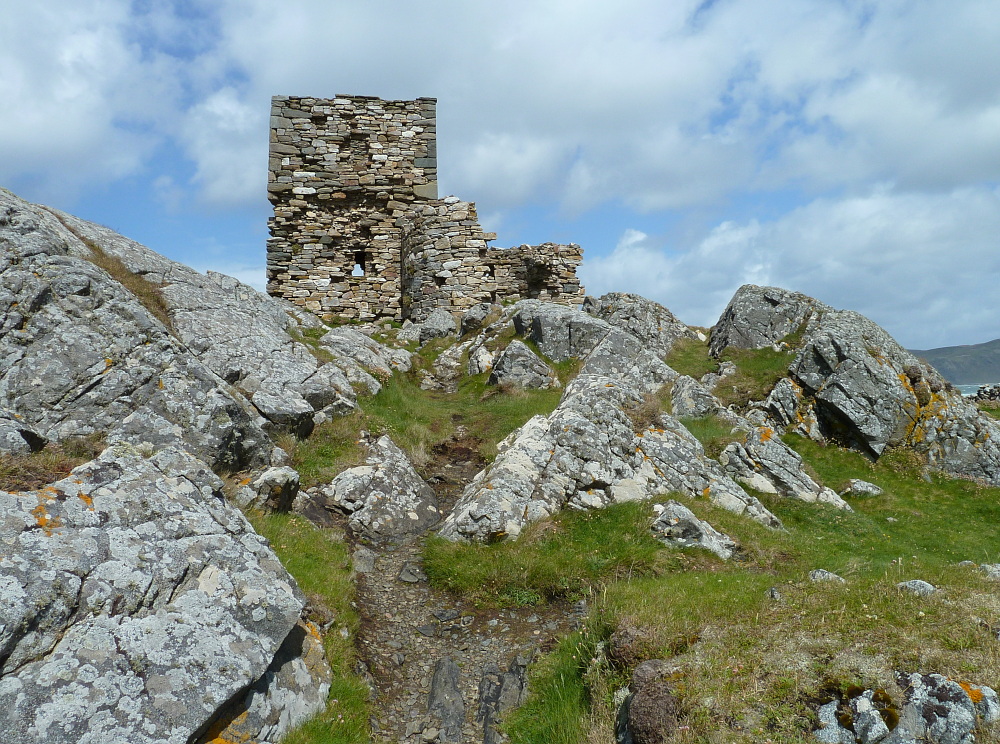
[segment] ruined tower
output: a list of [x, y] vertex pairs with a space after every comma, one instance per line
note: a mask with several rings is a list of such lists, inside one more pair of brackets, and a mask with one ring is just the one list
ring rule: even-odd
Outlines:
[[578, 245], [547, 245], [500, 249], [488, 247], [497, 235], [481, 230], [474, 204], [452, 197], [437, 199], [436, 99], [420, 98], [409, 102], [348, 95], [325, 99], [279, 96], [272, 98], [268, 195], [274, 207], [267, 252], [268, 292], [321, 314], [358, 319], [424, 317], [436, 306], [459, 312], [478, 302], [536, 297], [565, 303], [579, 303], [584, 293], [575, 273], [583, 255]]

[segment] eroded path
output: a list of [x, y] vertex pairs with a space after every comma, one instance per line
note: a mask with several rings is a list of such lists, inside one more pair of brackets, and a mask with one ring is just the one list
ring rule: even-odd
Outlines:
[[[373, 728], [375, 742], [453, 742], [493, 744], [504, 740], [494, 729], [494, 719], [524, 699], [524, 668], [538, 652], [547, 650], [577, 625], [586, 607], [568, 604], [489, 611], [479, 609], [429, 585], [421, 567], [421, 539], [403, 545], [355, 546], [355, 568], [358, 573], [357, 598], [362, 623], [358, 638], [359, 657], [368, 669], [376, 694]], [[436, 491], [443, 512], [451, 508], [463, 484], [482, 466], [472, 441], [450, 440], [436, 447], [427, 480]]]

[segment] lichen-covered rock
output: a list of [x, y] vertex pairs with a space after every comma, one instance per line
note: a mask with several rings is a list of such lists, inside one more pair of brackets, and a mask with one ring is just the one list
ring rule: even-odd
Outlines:
[[671, 392], [671, 403], [673, 415], [678, 418], [702, 418], [716, 413], [722, 409], [721, 403], [708, 388], [689, 376], [683, 375], [674, 380]]
[[612, 326], [605, 321], [573, 308], [537, 300], [522, 300], [515, 305], [512, 317], [516, 333], [536, 343], [543, 354], [556, 362], [585, 357], [611, 332]]
[[0, 406], [50, 441], [105, 431], [110, 441], [122, 440], [162, 447], [180, 444], [216, 468], [239, 469], [267, 464], [272, 445], [259, 424], [259, 415], [244, 399], [186, 349], [129, 291], [92, 263], [70, 253], [89, 250], [51, 214], [0, 190], [0, 333]]
[[460, 321], [460, 335], [464, 336], [480, 329], [491, 313], [501, 311], [500, 306], [485, 302], [481, 302], [474, 305], [464, 312]]
[[454, 318], [451, 313], [442, 308], [435, 308], [420, 325], [419, 338], [421, 345], [432, 339], [450, 336], [456, 333], [457, 327]]
[[813, 582], [827, 582], [846, 583], [845, 579], [838, 575], [825, 569], [816, 569], [809, 572], [809, 579]]
[[299, 490], [300, 478], [298, 472], [289, 466], [275, 466], [247, 477], [240, 483], [233, 500], [239, 507], [270, 511], [286, 512], [290, 510]]
[[539, 357], [521, 341], [514, 338], [493, 364], [488, 381], [489, 385], [510, 384], [517, 387], [529, 389], [544, 389], [561, 387], [561, 383], [552, 369]]
[[550, 416], [536, 416], [498, 445], [498, 457], [471, 481], [439, 532], [450, 539], [492, 540], [517, 537], [527, 524], [555, 513], [568, 504], [577, 508], [599, 508], [611, 503], [641, 499], [672, 491], [708, 498], [718, 505], [774, 527], [781, 523], [758, 502], [738, 487], [704, 451], [700, 443], [670, 416], [661, 415], [661, 427], [636, 433], [624, 410], [641, 402], [643, 394], [615, 378], [581, 373], [567, 386], [560, 404]]
[[744, 285], [738, 289], [711, 332], [709, 347], [712, 355], [717, 357], [725, 348], [758, 349], [773, 345], [801, 328], [814, 313], [830, 309], [829, 307], [806, 295], [774, 287], [762, 287], [754, 285]]
[[768, 427], [751, 427], [745, 434], [742, 441], [729, 443], [719, 457], [719, 461], [725, 471], [736, 480], [758, 491], [780, 495], [812, 503], [824, 503], [849, 511], [850, 507], [836, 492], [815, 482], [804, 469], [801, 456], [781, 441], [774, 430]]
[[635, 294], [613, 292], [606, 294], [599, 298], [585, 297], [582, 310], [601, 319], [637, 338], [649, 349], [662, 358], [669, 354], [675, 342], [681, 338], [696, 338], [696, 333], [675, 317], [668, 309], [657, 303]]
[[936, 587], [928, 582], [917, 579], [897, 583], [897, 588], [914, 594], [918, 596], [929, 596], [937, 591]]
[[849, 479], [846, 488], [841, 492], [841, 496], [864, 497], [875, 497], [883, 494], [884, 490], [875, 484], [859, 479]]
[[32, 427], [21, 420], [22, 416], [0, 409], [0, 453], [23, 455], [40, 450], [46, 445], [46, 439]]
[[836, 310], [803, 295], [774, 288], [742, 286], [712, 333], [713, 353], [729, 345], [755, 349], [775, 342], [792, 331], [801, 330], [803, 339], [789, 370], [789, 381], [778, 383], [761, 407], [779, 428], [792, 430], [819, 440], [833, 440], [877, 458], [890, 447], [907, 446], [926, 456], [930, 466], [951, 474], [1000, 484], [1000, 424], [979, 411], [930, 368], [922, 364], [876, 324], [855, 312]]
[[651, 526], [651, 530], [656, 538], [665, 544], [680, 547], [700, 547], [708, 550], [724, 560], [728, 560], [736, 548], [736, 543], [728, 536], [718, 531], [708, 523], [697, 518], [690, 509], [671, 499], [661, 507]]
[[436, 498], [433, 491], [416, 472], [405, 454], [386, 435], [376, 439], [368, 437], [366, 443], [368, 453], [365, 465], [347, 469], [334, 478], [330, 483], [296, 504], [296, 509], [321, 525], [325, 523], [324, 511], [335, 510], [349, 515], [349, 524], [353, 530], [375, 540], [403, 540], [411, 536], [421, 534], [440, 519]]
[[[109, 447], [99, 458], [75, 469], [69, 476], [38, 491], [0, 494], [0, 578], [0, 724], [10, 741], [67, 744], [125, 741], [135, 744], [167, 742], [185, 743], [223, 717], [234, 699], [265, 678], [296, 627], [304, 604], [301, 594], [265, 542], [221, 495], [221, 480], [204, 464], [179, 448], [166, 448], [148, 458], [126, 444]], [[306, 695], [293, 709], [279, 708], [285, 687], [261, 694], [272, 712], [258, 720], [274, 738], [308, 714], [322, 708], [328, 671], [316, 661], [317, 676], [296, 674], [294, 693]]]
[[371, 394], [377, 393], [381, 386], [376, 382], [374, 386], [361, 373], [387, 380], [396, 371], [405, 372], [411, 368], [411, 354], [403, 349], [386, 347], [356, 329], [346, 326], [342, 326], [330, 330], [319, 339], [319, 344], [331, 352], [335, 358], [334, 364], [340, 366], [351, 382], [358, 382], [366, 386]]

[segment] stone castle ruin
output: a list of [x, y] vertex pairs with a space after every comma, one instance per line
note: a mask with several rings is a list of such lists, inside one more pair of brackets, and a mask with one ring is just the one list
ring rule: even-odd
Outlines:
[[585, 292], [575, 273], [583, 256], [579, 245], [546, 244], [505, 249], [489, 247], [497, 234], [482, 231], [474, 203], [437, 196], [436, 100], [389, 101], [371, 97], [344, 96], [328, 99], [277, 96], [272, 99], [268, 193], [274, 209], [267, 246], [267, 291], [317, 313], [361, 320], [380, 318], [423, 320], [435, 307], [459, 312], [477, 303], [536, 298], [571, 304], [580, 302]]

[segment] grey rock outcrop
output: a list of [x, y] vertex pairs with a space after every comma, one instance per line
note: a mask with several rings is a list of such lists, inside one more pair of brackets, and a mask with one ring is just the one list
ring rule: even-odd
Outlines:
[[801, 456], [781, 441], [774, 430], [768, 427], [751, 427], [746, 433], [742, 441], [729, 443], [719, 457], [719, 461], [725, 471], [736, 480], [758, 491], [779, 495], [812, 503], [825, 503], [840, 509], [850, 510], [849, 505], [834, 491], [815, 482], [804, 469]]
[[21, 421], [21, 416], [0, 409], [0, 453], [22, 455], [41, 450], [46, 443], [46, 439], [31, 426]]
[[612, 326], [607, 322], [575, 309], [537, 300], [522, 300], [516, 304], [512, 315], [515, 331], [520, 335], [536, 343], [543, 354], [555, 362], [585, 357], [610, 333]]
[[729, 560], [736, 548], [736, 543], [728, 536], [718, 531], [708, 523], [697, 518], [690, 509], [671, 499], [659, 511], [651, 526], [654, 536], [663, 543], [678, 547], [700, 547], [708, 550], [724, 560]]
[[545, 389], [562, 387], [558, 377], [548, 365], [521, 341], [514, 339], [498, 357], [493, 364], [488, 381], [490, 385], [508, 384], [527, 389]]
[[289, 466], [279, 466], [270, 468], [246, 478], [241, 482], [233, 500], [239, 507], [270, 511], [286, 512], [290, 510], [299, 490], [300, 478], [298, 472]]
[[996, 692], [988, 687], [956, 682], [938, 674], [899, 674], [896, 683], [903, 691], [903, 702], [893, 719], [894, 726], [887, 725], [885, 715], [892, 703], [884, 690], [867, 690], [845, 701], [834, 700], [818, 709], [821, 728], [813, 734], [818, 741], [834, 744], [916, 744], [923, 741], [932, 744], [972, 744], [975, 740], [974, 730], [978, 722], [991, 723], [1000, 718], [1000, 708]]
[[460, 335], [464, 336], [480, 329], [492, 312], [500, 312], [500, 306], [485, 302], [481, 302], [474, 305], [462, 314], [460, 322]]
[[[498, 455], [493, 464], [475, 476], [439, 532], [450, 539], [490, 540], [517, 537], [527, 524], [555, 513], [568, 504], [577, 508], [599, 508], [614, 502], [637, 500], [672, 491], [708, 498], [718, 505], [774, 527], [781, 524], [762, 504], [739, 488], [704, 451], [700, 443], [670, 416], [661, 415], [661, 427], [636, 433], [624, 409], [641, 403], [643, 393], [623, 384], [620, 379], [582, 373], [568, 384], [558, 407], [549, 417], [536, 416], [498, 445]], [[655, 380], [646, 383], [655, 390]]]
[[435, 666], [428, 701], [428, 716], [437, 724], [438, 735], [435, 740], [442, 742], [456, 743], [461, 741], [461, 732], [465, 716], [465, 705], [459, 683], [461, 671], [453, 659], [448, 658], [439, 660]]
[[846, 583], [845, 579], [838, 575], [825, 569], [815, 569], [809, 573], [809, 579], [813, 582], [827, 582]]
[[858, 313], [835, 310], [806, 296], [779, 289], [746, 285], [739, 290], [713, 332], [712, 349], [715, 354], [727, 345], [754, 349], [774, 342], [791, 330], [803, 329], [803, 339], [786, 381], [779, 382], [762, 406], [777, 427], [790, 429], [819, 440], [831, 440], [855, 448], [876, 459], [890, 447], [909, 447], [926, 456], [930, 466], [953, 475], [1000, 483], [1000, 425], [974, 407], [936, 373], [895, 342], [884, 330]]
[[[300, 592], [265, 542], [221, 496], [221, 480], [203, 463], [178, 448], [166, 448], [148, 458], [129, 445], [119, 443], [66, 478], [34, 492], [0, 494], [5, 521], [0, 528], [0, 721], [10, 741], [60, 743], [127, 741], [136, 744], [189, 741], [214, 725], [224, 733], [234, 700], [255, 701], [258, 740], [273, 741], [304, 716], [323, 708], [330, 673], [324, 661], [298, 653], [281, 653], [292, 635], [303, 645], [299, 619], [304, 603]], [[279, 702], [289, 695], [299, 700], [291, 709]]]
[[831, 308], [804, 294], [773, 287], [761, 287], [753, 285], [745, 285], [739, 288], [711, 332], [709, 344], [710, 353], [717, 358], [725, 348], [730, 346], [742, 349], [758, 349], [774, 345], [801, 328], [815, 313], [824, 311]]
[[405, 454], [386, 435], [376, 439], [368, 438], [366, 445], [368, 452], [365, 465], [347, 469], [334, 478], [330, 483], [296, 503], [296, 509], [317, 523], [324, 524], [327, 518], [323, 513], [332, 510], [348, 514], [350, 527], [357, 532], [375, 540], [403, 540], [410, 536], [421, 534], [440, 519], [436, 498], [432, 490], [416, 472]]
[[456, 334], [457, 327], [454, 318], [451, 313], [442, 308], [435, 308], [420, 325], [419, 340], [421, 344], [435, 338], [442, 338]]
[[[307, 436], [316, 413], [321, 418], [342, 415], [356, 408], [355, 385], [374, 394], [380, 386], [370, 372], [386, 377], [394, 369], [408, 369], [408, 353], [384, 348], [351, 328], [336, 329], [321, 340], [334, 359], [321, 363], [303, 338], [328, 330], [315, 316], [285, 301], [273, 299], [228, 276], [211, 271], [204, 274], [166, 258], [108, 229], [55, 210], [44, 209], [13, 198], [14, 209], [34, 215], [60, 240], [64, 241], [70, 254], [87, 259], [95, 246], [127, 269], [158, 287], [175, 335], [199, 361], [247, 397], [272, 427]], [[0, 210], [4, 195], [0, 192]]]
[[128, 441], [157, 449], [180, 444], [215, 468], [239, 469], [267, 464], [272, 449], [258, 413], [222, 379], [191, 354], [129, 291], [92, 263], [72, 254], [89, 251], [55, 216], [0, 189], [0, 307], [3, 311], [0, 327], [0, 406], [46, 439], [57, 441], [71, 436], [105, 432], [109, 441]]
[[645, 346], [659, 356], [663, 357], [669, 354], [675, 342], [681, 338], [696, 338], [696, 333], [674, 316], [668, 309], [657, 303], [635, 294], [614, 292], [606, 294], [599, 298], [585, 297], [582, 310], [599, 318], [639, 339]]
[[700, 418], [717, 413], [722, 409], [721, 403], [708, 388], [689, 376], [683, 375], [674, 380], [671, 392], [671, 402], [673, 415], [678, 418]]

